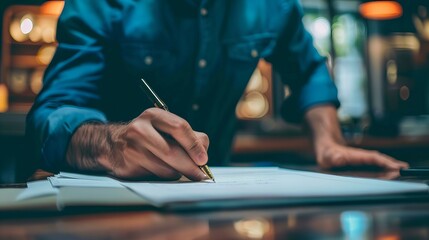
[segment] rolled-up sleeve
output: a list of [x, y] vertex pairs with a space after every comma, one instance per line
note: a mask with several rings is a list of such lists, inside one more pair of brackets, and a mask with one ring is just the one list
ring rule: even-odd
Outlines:
[[100, 88], [103, 77], [105, 62], [104, 49], [105, 51], [106, 38], [109, 27], [104, 21], [111, 18], [108, 6], [103, 6], [104, 1], [90, 1], [68, 0], [59, 19], [57, 30], [58, 47], [51, 63], [45, 73], [42, 90], [36, 99], [27, 117], [26, 128], [26, 133], [35, 153], [43, 168], [54, 172], [67, 168], [65, 156], [70, 138], [77, 128], [86, 122], [107, 122], [106, 116], [99, 109], [101, 99], [100, 94]]
[[282, 108], [282, 115], [286, 120], [294, 122], [301, 121], [305, 112], [312, 107], [321, 104], [331, 104], [338, 107], [339, 103], [337, 96], [337, 89], [329, 74], [326, 64], [326, 59], [320, 56], [313, 45], [313, 39], [310, 34], [306, 31], [302, 22], [302, 18], [303, 14], [302, 9], [298, 1], [294, 0], [287, 5], [288, 17], [285, 21], [284, 28], [272, 55], [266, 59], [273, 64], [273, 68], [280, 74], [282, 81], [290, 87], [292, 95], [284, 100]]

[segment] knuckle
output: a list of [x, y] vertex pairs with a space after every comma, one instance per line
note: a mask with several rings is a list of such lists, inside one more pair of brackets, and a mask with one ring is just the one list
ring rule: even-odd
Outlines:
[[137, 123], [135, 122], [137, 121], [133, 121], [128, 124], [126, 132], [128, 133], [129, 132], [134, 132], [138, 131], [139, 128]]
[[130, 124], [125, 134], [126, 139], [131, 140], [135, 140], [140, 138], [145, 139], [146, 139], [150, 136], [148, 136], [148, 132], [140, 128], [142, 127], [136, 124]]
[[195, 139], [188, 148], [188, 150], [198, 152], [200, 151], [200, 147], [201, 143], [199, 139]]
[[140, 114], [140, 116], [138, 117], [152, 119], [156, 116], [156, 110], [158, 109], [153, 108], [149, 108], [145, 110]]
[[339, 166], [343, 164], [344, 164], [345, 158], [342, 154], [333, 154], [331, 157], [331, 161], [334, 166]]
[[187, 150], [187, 151], [190, 155], [193, 161], [200, 164], [205, 164], [201, 161], [205, 161], [201, 158], [206, 155], [207, 150], [206, 149], [207, 147], [198, 139], [196, 139], [193, 143]]
[[204, 145], [208, 146], [210, 142], [208, 135], [203, 133], [201, 136], [201, 138], [200, 138]]
[[173, 129], [180, 131], [186, 131], [190, 129], [191, 128], [187, 121], [185, 121], [185, 120], [181, 118], [177, 118], [176, 120], [172, 122], [172, 125]]

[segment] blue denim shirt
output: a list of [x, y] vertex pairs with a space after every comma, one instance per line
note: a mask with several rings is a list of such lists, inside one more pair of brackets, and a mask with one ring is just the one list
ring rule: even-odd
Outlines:
[[138, 116], [141, 112], [154, 105], [138, 90], [138, 81], [142, 76], [169, 106], [170, 110], [188, 121], [194, 129], [208, 134], [210, 139], [209, 164], [215, 165], [224, 163], [229, 155], [235, 127], [235, 108], [259, 60], [263, 58], [272, 64], [293, 91], [284, 115], [299, 118], [309, 108], [318, 104], [331, 103], [338, 106], [337, 91], [328, 73], [324, 58], [320, 57], [312, 44], [312, 39], [301, 23], [302, 11], [297, 0], [200, 0], [67, 0], [58, 23], [57, 37], [59, 44], [54, 57], [45, 74], [43, 89], [37, 98], [27, 118], [27, 134], [32, 140], [45, 168], [52, 171], [67, 168], [65, 156], [69, 140], [76, 129], [85, 122], [127, 122]]

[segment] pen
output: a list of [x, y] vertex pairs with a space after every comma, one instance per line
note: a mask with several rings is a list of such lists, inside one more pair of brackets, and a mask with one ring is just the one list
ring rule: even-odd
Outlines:
[[[162, 109], [166, 111], [169, 111], [167, 106], [158, 96], [146, 82], [142, 77], [141, 79], [140, 85], [139, 85], [141, 90], [143, 91], [150, 100], [150, 101], [154, 103], [155, 107]], [[215, 182], [214, 176], [213, 175], [211, 171], [206, 164], [203, 166], [199, 166], [199, 167], [204, 174], [208, 177]]]

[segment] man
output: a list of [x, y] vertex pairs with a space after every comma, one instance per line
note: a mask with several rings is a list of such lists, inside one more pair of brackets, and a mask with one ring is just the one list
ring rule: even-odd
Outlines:
[[[27, 133], [37, 144], [36, 148], [40, 153], [44, 167], [52, 171], [67, 169], [107, 172], [120, 178], [152, 178], [175, 179], [183, 175], [193, 180], [201, 180], [207, 178], [197, 167], [205, 164], [218, 165], [227, 162], [235, 127], [235, 107], [259, 59], [263, 58], [272, 63], [293, 91], [290, 107], [285, 108], [286, 114], [305, 119], [313, 131], [315, 150], [318, 163], [323, 167], [350, 165], [373, 164], [392, 169], [404, 168], [406, 164], [379, 153], [346, 147], [340, 132], [336, 114], [338, 103], [336, 89], [329, 76], [324, 59], [319, 56], [313, 46], [311, 37], [304, 29], [301, 21], [302, 13], [297, 0], [273, 0], [265, 1], [243, 0], [162, 0], [150, 1], [112, 0], [68, 0], [58, 23], [58, 49], [45, 75], [43, 89], [36, 100], [27, 120]], [[169, 106], [171, 113], [156, 108], [136, 87], [142, 76]]]

